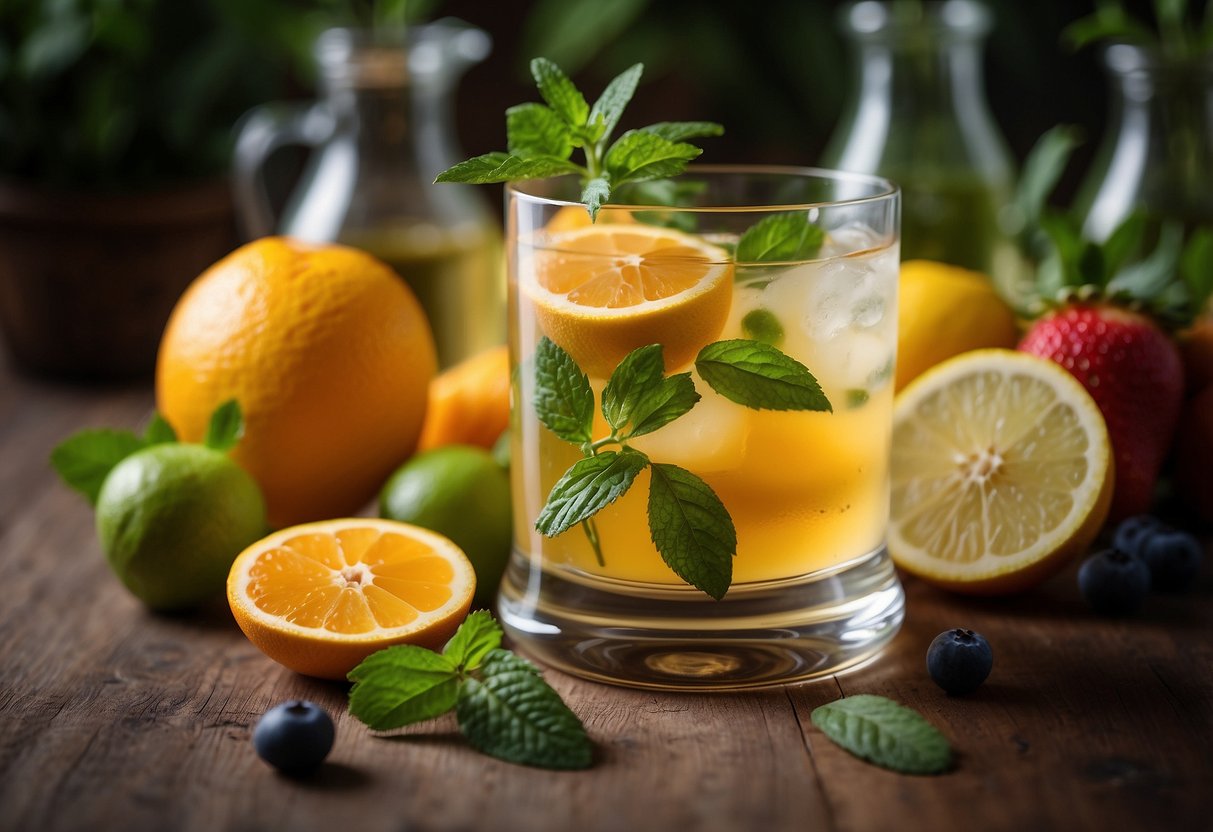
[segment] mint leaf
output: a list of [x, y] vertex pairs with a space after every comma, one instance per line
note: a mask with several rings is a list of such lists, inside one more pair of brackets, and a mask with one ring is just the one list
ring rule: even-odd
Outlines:
[[1082, 143], [1081, 132], [1074, 126], [1058, 125], [1045, 132], [1035, 143], [1028, 155], [1015, 193], [1015, 203], [1024, 226], [1030, 230], [1038, 227], [1045, 212], [1048, 197], [1058, 182], [1073, 152]]
[[723, 126], [717, 123], [702, 121], [689, 121], [687, 122], [660, 122], [641, 128], [640, 131], [654, 134], [671, 142], [682, 142], [692, 138], [723, 136], [724, 130]]
[[1179, 265], [1183, 246], [1183, 228], [1178, 222], [1166, 222], [1161, 226], [1156, 247], [1147, 257], [1125, 267], [1107, 283], [1108, 294], [1124, 292], [1134, 298], [1148, 302], [1172, 285]]
[[663, 348], [659, 343], [634, 349], [620, 362], [612, 373], [603, 391], [601, 409], [603, 416], [612, 429], [619, 430], [627, 424], [635, 407], [643, 396], [660, 385], [664, 375]]
[[811, 714], [811, 722], [830, 739], [856, 756], [882, 767], [906, 774], [936, 774], [946, 771], [952, 763], [952, 753], [948, 742], [941, 733], [916, 712], [884, 697], [869, 695], [855, 695], [816, 708]]
[[1103, 261], [1108, 275], [1115, 276], [1122, 268], [1140, 249], [1146, 229], [1146, 215], [1137, 210], [1119, 224], [1103, 244]]
[[382, 731], [405, 726], [444, 714], [455, 706], [460, 684], [457, 664], [448, 657], [415, 645], [398, 645], [375, 652], [348, 673], [348, 678], [355, 683], [350, 692], [349, 713], [373, 729]]
[[[1189, 292], [1188, 313], [1193, 316], [1203, 310], [1213, 290], [1213, 230], [1202, 228], [1195, 231], [1186, 244], [1181, 258], [1180, 272]], [[1213, 11], [1208, 17], [1213, 21]]]
[[143, 439], [147, 445], [176, 443], [178, 439], [176, 432], [157, 410], [153, 415], [145, 429]]
[[532, 75], [542, 96], [554, 112], [570, 127], [580, 127], [586, 124], [589, 108], [583, 96], [573, 83], [556, 64], [545, 58], [534, 58], [530, 66]]
[[735, 257], [737, 263], [795, 262], [810, 259], [819, 252], [825, 237], [824, 230], [810, 222], [805, 212], [772, 215], [751, 226], [738, 241]]
[[630, 67], [611, 81], [592, 107], [587, 122], [594, 125], [601, 119], [602, 135], [610, 135], [616, 127], [624, 109], [634, 94], [643, 71], [643, 64], [637, 63]]
[[517, 157], [552, 157], [558, 159], [567, 159], [573, 148], [568, 126], [549, 108], [537, 103], [526, 103], [509, 108], [506, 112], [507, 126], [507, 142], [509, 153]]
[[870, 395], [867, 390], [860, 388], [847, 389], [845, 395], [848, 409], [856, 409], [861, 407], [869, 401]]
[[694, 385], [690, 373], [682, 373], [663, 379], [657, 387], [644, 394], [631, 413], [632, 426], [624, 438], [630, 438], [651, 433], [690, 411], [701, 398]]
[[53, 448], [50, 458], [52, 466], [67, 485], [85, 496], [94, 507], [105, 478], [116, 465], [128, 456], [146, 446], [146, 442], [128, 431], [101, 429], [80, 431]]
[[605, 158], [605, 165], [613, 183], [617, 185], [627, 181], [637, 181], [674, 176], [682, 172], [688, 162], [701, 154], [702, 150], [690, 144], [671, 142], [653, 133], [635, 130], [623, 134], [608, 151]]
[[581, 445], [590, 441], [593, 421], [594, 397], [588, 379], [568, 353], [545, 336], [537, 346], [535, 357], [535, 369], [536, 387], [534, 395], [534, 406], [539, 420], [555, 434], [569, 443]]
[[584, 186], [581, 195], [581, 200], [586, 206], [592, 221], [596, 220], [597, 214], [601, 208], [609, 199], [611, 191], [609, 179], [605, 176], [601, 176], [589, 180]]
[[486, 655], [492, 650], [500, 647], [503, 634], [501, 628], [487, 611], [480, 610], [470, 614], [443, 648], [442, 654], [463, 671], [470, 671], [479, 666]]
[[624, 447], [621, 451], [607, 451], [578, 460], [554, 485], [535, 523], [535, 528], [548, 537], [554, 537], [592, 516], [615, 500], [629, 489], [637, 476], [648, 464], [648, 458], [641, 452]]
[[244, 423], [242, 413], [238, 402], [233, 398], [223, 403], [212, 413], [203, 442], [206, 447], [221, 452], [229, 450], [237, 445], [244, 433]]
[[550, 156], [536, 156], [525, 159], [500, 152], [494, 152], [480, 156], [455, 165], [439, 174], [435, 182], [449, 182], [475, 184], [487, 184], [517, 180], [541, 178], [581, 172], [582, 168], [570, 161]]
[[718, 497], [706, 483], [691, 472], [671, 464], [652, 463], [648, 506], [648, 518], [651, 537], [664, 562], [683, 580], [717, 600], [726, 594], [732, 580], [732, 558], [736, 552], [736, 532], [730, 516]]
[[592, 764], [592, 746], [580, 721], [542, 678], [536, 667], [511, 653], [498, 649], [490, 652], [479, 672], [481, 678], [467, 678], [459, 692], [456, 709], [459, 726], [471, 745], [481, 752], [506, 761], [553, 769], [584, 769]]
[[697, 356], [695, 366], [700, 375], [714, 390], [732, 401], [753, 409], [832, 411], [831, 405], [814, 377], [806, 367], [771, 345], [751, 340], [738, 339], [715, 342], [704, 347]]
[[743, 331], [749, 339], [768, 344], [776, 347], [784, 340], [784, 330], [776, 316], [766, 308], [756, 308], [747, 313], [742, 319], [741, 323]]

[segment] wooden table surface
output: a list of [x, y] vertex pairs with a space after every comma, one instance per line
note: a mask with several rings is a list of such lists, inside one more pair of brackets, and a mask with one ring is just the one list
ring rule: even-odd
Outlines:
[[[346, 686], [301, 677], [264, 658], [238, 631], [222, 601], [202, 614], [174, 617], [150, 615], [110, 575], [94, 537], [91, 512], [83, 500], [58, 482], [46, 461], [53, 444], [83, 426], [137, 427], [151, 411], [148, 387], [84, 388], [20, 379], [0, 360], [0, 830], [41, 830], [550, 830], [932, 830], [1161, 829], [1170, 832], [1213, 829], [1213, 612], [1209, 558], [1197, 592], [1179, 597], [1154, 596], [1139, 615], [1129, 620], [1101, 620], [1086, 612], [1074, 588], [1073, 568], [1033, 594], [1010, 600], [966, 600], [909, 581], [907, 624], [876, 662], [837, 678], [755, 694], [659, 695], [597, 685], [548, 671], [547, 677], [585, 723], [596, 746], [596, 764], [584, 772], [549, 772], [499, 762], [469, 750], [450, 718], [379, 737], [345, 714]], [[855, 693], [884, 694], [918, 710], [948, 736], [957, 752], [956, 770], [939, 777], [906, 777], [864, 764], [829, 742], [808, 720], [815, 706]], [[254, 754], [250, 728], [268, 707], [292, 696], [320, 702], [336, 718], [337, 742], [327, 764], [310, 780], [279, 777]], [[974, 696], [949, 699], [924, 673], [924, 652], [936, 633], [958, 625], [985, 633], [996, 653], [993, 674]]]

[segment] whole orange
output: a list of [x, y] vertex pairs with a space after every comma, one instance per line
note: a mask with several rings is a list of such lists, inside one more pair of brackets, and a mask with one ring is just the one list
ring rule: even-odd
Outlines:
[[348, 515], [363, 507], [393, 470], [415, 450], [426, 409], [428, 385], [436, 370], [435, 346], [429, 325], [413, 293], [389, 267], [367, 254], [344, 246], [307, 244], [285, 238], [265, 238], [245, 245], [211, 267], [192, 283], [175, 307], [161, 341], [156, 370], [156, 405], [184, 441], [201, 441], [214, 408], [227, 399], [237, 398], [245, 418], [245, 432], [232, 457], [258, 481], [266, 497], [268, 522], [277, 526]]
[[490, 449], [509, 425], [510, 383], [508, 348], [501, 344], [471, 357], [439, 374], [430, 385], [427, 411], [418, 449], [423, 451], [449, 444], [468, 444]]

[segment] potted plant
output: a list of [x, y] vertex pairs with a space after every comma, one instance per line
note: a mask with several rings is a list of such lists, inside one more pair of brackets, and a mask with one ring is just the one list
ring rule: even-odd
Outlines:
[[160, 334], [175, 301], [187, 283], [234, 244], [232, 209], [226, 181], [233, 123], [249, 106], [282, 95], [297, 56], [303, 56], [321, 21], [290, 0], [57, 0], [18, 0], [0, 5], [0, 324], [11, 353], [21, 368], [58, 376], [107, 378], [143, 375], [151, 371]]

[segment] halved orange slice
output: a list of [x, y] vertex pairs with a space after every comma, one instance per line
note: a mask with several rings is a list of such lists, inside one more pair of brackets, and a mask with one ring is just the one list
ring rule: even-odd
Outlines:
[[639, 224], [593, 225], [547, 236], [538, 247], [525, 250], [519, 261], [519, 281], [523, 292], [532, 304], [542, 332], [572, 355], [582, 370], [592, 377], [606, 378], [628, 351], [655, 343], [663, 344], [667, 371], [688, 363], [703, 346], [715, 340], [723, 328], [731, 307], [733, 266], [727, 252], [696, 237], [669, 229]]
[[350, 518], [306, 524], [278, 531], [245, 549], [233, 563], [227, 583], [228, 600], [237, 623], [249, 639], [269, 657], [295, 671], [322, 678], [345, 679], [347, 672], [372, 653], [390, 645], [408, 643], [439, 650], [467, 615], [475, 589], [475, 571], [463, 552], [447, 538], [412, 525], [379, 519]]

